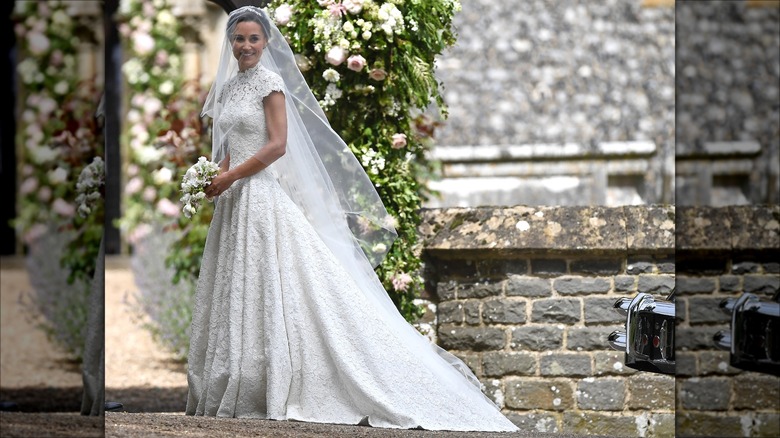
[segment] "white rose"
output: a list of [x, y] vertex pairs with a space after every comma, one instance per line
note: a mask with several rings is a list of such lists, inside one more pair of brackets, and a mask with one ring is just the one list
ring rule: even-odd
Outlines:
[[53, 112], [58, 106], [55, 100], [47, 96], [41, 99], [38, 105], [39, 112], [43, 115], [47, 116]]
[[63, 80], [60, 80], [54, 87], [54, 92], [59, 95], [63, 95], [67, 93], [69, 87], [68, 86], [67, 82]]
[[61, 167], [57, 167], [55, 170], [48, 172], [47, 176], [49, 181], [53, 184], [58, 184], [62, 183], [66, 181], [68, 176], [68, 172]]
[[149, 53], [154, 49], [155, 43], [153, 38], [149, 34], [145, 33], [136, 32], [132, 38], [134, 51], [140, 55], [145, 55]]
[[164, 25], [169, 26], [175, 24], [175, 18], [173, 14], [169, 11], [164, 9], [158, 13], [157, 14], [157, 22]]
[[345, 32], [349, 33], [353, 32], [354, 28], [353, 24], [349, 21], [347, 21], [343, 24], [342, 28]]
[[326, 61], [331, 64], [337, 66], [343, 63], [346, 59], [348, 54], [342, 47], [338, 46], [332, 46], [328, 51], [326, 55]]
[[360, 13], [363, 7], [364, 0], [343, 0], [342, 4], [346, 8], [348, 12], [354, 15]]
[[158, 185], [162, 185], [172, 180], [172, 171], [166, 167], [162, 167], [162, 168], [153, 172], [152, 175], [153, 181]]
[[160, 93], [167, 95], [171, 94], [173, 91], [174, 86], [172, 82], [173, 81], [167, 80], [160, 85], [159, 89]]
[[162, 103], [158, 98], [150, 97], [144, 101], [143, 106], [144, 113], [147, 115], [154, 115], [162, 109]]
[[50, 42], [48, 38], [43, 34], [38, 32], [30, 32], [28, 35], [28, 41], [30, 50], [34, 55], [38, 55], [42, 54], [47, 51], [50, 47]]
[[59, 157], [59, 152], [47, 146], [42, 146], [40, 147], [35, 147], [30, 150], [33, 160], [38, 164], [43, 164], [48, 162], [53, 161]]
[[376, 253], [384, 253], [387, 249], [386, 245], [382, 243], [377, 243], [372, 249], [372, 251]]

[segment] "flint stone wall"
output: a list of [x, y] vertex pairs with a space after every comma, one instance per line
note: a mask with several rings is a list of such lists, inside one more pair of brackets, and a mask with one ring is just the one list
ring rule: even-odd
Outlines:
[[[442, 162], [442, 180], [431, 184], [443, 195], [429, 202], [430, 207], [494, 205], [618, 205], [674, 202], [674, 91], [675, 27], [673, 3], [642, 0], [570, 0], [552, 3], [546, 0], [472, 0], [463, 2], [462, 11], [454, 17], [459, 40], [437, 62], [437, 76], [444, 85], [443, 95], [449, 107], [449, 119], [437, 134], [433, 157]], [[530, 152], [514, 154], [511, 149], [526, 149]]]
[[439, 344], [462, 358], [485, 384], [488, 394], [516, 424], [525, 430], [541, 432], [634, 436], [674, 436], [675, 381], [673, 377], [633, 371], [623, 365], [623, 353], [609, 349], [606, 339], [609, 333], [622, 327], [624, 319], [611, 309], [615, 299], [645, 291], [663, 299], [674, 286], [674, 208], [666, 206], [588, 207], [514, 207], [455, 208], [423, 210], [420, 231], [423, 240], [427, 297], [437, 304], [435, 325]]
[[768, 301], [780, 288], [780, 205], [714, 208], [710, 207], [677, 207], [677, 284], [676, 314], [677, 318], [676, 351], [677, 356], [676, 417], [678, 434], [688, 436], [780, 436], [780, 378], [767, 374], [743, 371], [729, 365], [729, 353], [715, 348], [712, 339], [716, 331], [729, 329], [731, 319], [717, 307], [724, 298], [737, 297], [746, 291]]
[[780, 110], [777, 105], [780, 97], [780, 8], [776, 2], [725, 1], [711, 2], [686, 1], [676, 3], [675, 11], [676, 33], [676, 131], [676, 166], [675, 170], [677, 205], [703, 205], [720, 206], [741, 204], [780, 203]]

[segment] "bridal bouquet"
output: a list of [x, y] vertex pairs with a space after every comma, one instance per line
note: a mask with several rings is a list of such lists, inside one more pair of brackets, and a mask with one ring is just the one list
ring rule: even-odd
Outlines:
[[100, 198], [102, 197], [101, 190], [105, 183], [105, 168], [104, 163], [101, 157], [96, 156], [93, 161], [82, 170], [78, 178], [76, 186], [77, 196], [75, 200], [78, 205], [77, 212], [81, 218], [85, 218], [91, 214], [95, 209]]
[[206, 196], [204, 189], [218, 174], [219, 170], [219, 166], [215, 163], [206, 159], [205, 157], [201, 156], [196, 163], [189, 168], [185, 174], [182, 181], [181, 188], [183, 195], [180, 200], [183, 204], [182, 210], [185, 217], [190, 218], [195, 214], [202, 201]]

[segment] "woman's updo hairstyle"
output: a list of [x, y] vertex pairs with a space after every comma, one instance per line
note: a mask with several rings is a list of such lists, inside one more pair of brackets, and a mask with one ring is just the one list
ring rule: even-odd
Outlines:
[[261, 26], [267, 40], [270, 40], [271, 36], [270, 31], [271, 28], [269, 20], [267, 16], [261, 9], [250, 6], [237, 9], [229, 15], [227, 23], [227, 30], [229, 34], [232, 34], [238, 23], [250, 21], [257, 23]]

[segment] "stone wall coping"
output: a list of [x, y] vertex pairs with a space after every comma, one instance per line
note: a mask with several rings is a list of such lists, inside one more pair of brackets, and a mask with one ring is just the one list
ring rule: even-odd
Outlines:
[[678, 251], [745, 251], [780, 250], [780, 205], [751, 205], [720, 207], [678, 207], [677, 214], [676, 247]]
[[616, 254], [625, 253], [668, 254], [674, 251], [675, 207], [666, 205], [610, 207], [600, 206], [521, 206], [506, 207], [448, 208], [426, 209], [421, 210], [422, 221], [419, 229], [425, 250], [430, 254], [444, 255], [451, 251], [489, 252], [493, 256], [501, 256], [505, 253], [527, 252], [536, 255], [550, 253], [567, 253], [585, 250]]
[[617, 207], [595, 206], [519, 206], [509, 207], [437, 208], [421, 210], [421, 222], [419, 229], [424, 249], [431, 255], [445, 255], [453, 251], [483, 252], [500, 257], [510, 253], [532, 253], [536, 255], [570, 253], [586, 250], [610, 254], [669, 254], [679, 250], [708, 251], [780, 251], [780, 205], [753, 205], [718, 207], [679, 207], [664, 205], [627, 206]]

